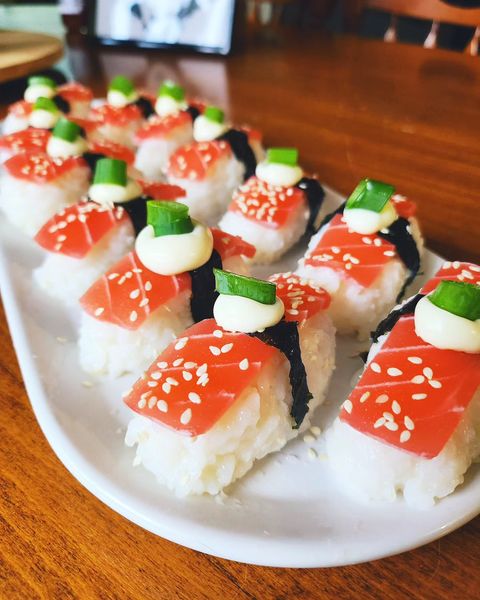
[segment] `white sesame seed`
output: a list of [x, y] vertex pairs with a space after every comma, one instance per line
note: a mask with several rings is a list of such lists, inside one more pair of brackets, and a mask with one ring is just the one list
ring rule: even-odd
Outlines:
[[210, 352], [215, 356], [217, 356], [221, 354], [221, 352], [220, 348], [211, 345], [209, 348]]
[[393, 367], [389, 367], [387, 370], [387, 374], [393, 377], [397, 377], [402, 375], [403, 373], [400, 369]]
[[315, 438], [313, 435], [307, 434], [303, 437], [303, 441], [308, 444], [314, 443], [315, 442]]
[[186, 363], [185, 361], [184, 367], [187, 369], [191, 369], [195, 367], [196, 365], [196, 363], [191, 361], [187, 361]]
[[244, 359], [240, 361], [239, 366], [240, 370], [247, 370], [249, 366], [249, 362], [247, 358], [244, 358]]
[[421, 358], [419, 357], [413, 356], [409, 356], [407, 360], [412, 363], [415, 364], [420, 364], [423, 362]]
[[343, 403], [343, 407], [347, 413], [351, 414], [353, 407], [352, 403], [349, 398]]
[[392, 411], [396, 414], [400, 414], [401, 410], [401, 407], [399, 403], [395, 400], [392, 403]]
[[385, 418], [381, 417], [375, 422], [373, 427], [376, 429], [384, 425], [385, 423]]
[[387, 250], [386, 252], [385, 250], [383, 254], [388, 257], [393, 257], [395, 256], [395, 252], [390, 250]]
[[147, 403], [146, 399], [143, 397], [141, 397], [137, 404], [138, 408], [142, 409], [145, 408], [145, 407]]
[[179, 384], [177, 380], [175, 378], [171, 377], [167, 377], [166, 382], [173, 386], [178, 386]]
[[149, 299], [147, 298], [145, 298], [141, 300], [139, 304], [139, 307], [142, 308], [149, 304]]
[[441, 382], [436, 380], [429, 380], [428, 382], [430, 386], [436, 389], [440, 389], [442, 386]]
[[134, 290], [129, 294], [129, 296], [131, 299], [135, 299], [140, 295], [140, 291], [138, 288]]
[[397, 423], [391, 421], [387, 421], [385, 424], [385, 426], [388, 430], [393, 431], [397, 431], [399, 427]]
[[147, 385], [150, 387], [157, 387], [158, 385], [159, 384], [155, 381], [149, 381]]
[[206, 373], [207, 369], [207, 365], [208, 364], [204, 363], [196, 370], [196, 375], [200, 377], [201, 376]]
[[184, 338], [179, 338], [174, 346], [175, 350], [179, 350], [183, 349], [186, 345], [188, 341], [188, 338], [186, 337], [182, 337]]
[[200, 404], [201, 402], [201, 400], [200, 395], [194, 392], [190, 392], [188, 395], [189, 400], [193, 403], [196, 404]]
[[377, 364], [379, 363], [373, 362], [370, 365], [371, 370], [375, 372], [376, 373], [381, 373], [381, 369], [380, 365]]
[[152, 283], [149, 281], [146, 282], [144, 287], [146, 291], [151, 291], [152, 289]]
[[182, 371], [183, 380], [188, 381], [192, 380], [193, 376], [189, 371]]
[[427, 394], [423, 393], [416, 393], [418, 394], [413, 394], [412, 397], [413, 400], [422, 400], [426, 398], [427, 398]]
[[148, 406], [151, 410], [156, 404], [157, 400], [156, 396], [152, 395], [148, 401]]
[[94, 316], [100, 316], [104, 311], [105, 310], [104, 307], [98, 307], [94, 312]]
[[422, 375], [417, 375], [412, 378], [411, 382], [415, 384], [420, 384], [424, 382], [425, 381], [425, 377]]
[[160, 371], [156, 371], [152, 373], [151, 372], [150, 377], [155, 380], [159, 380], [162, 376], [162, 373]]
[[179, 366], [183, 363], [184, 359], [180, 357], [181, 358], [176, 359], [172, 364], [174, 367], [178, 367]]
[[309, 448], [308, 451], [308, 457], [310, 460], [314, 460], [316, 459], [318, 455], [316, 451], [312, 448]]
[[224, 345], [221, 347], [221, 353], [228, 353], [233, 347], [233, 343], [229, 343]]
[[167, 362], [163, 361], [159, 362], [158, 361], [157, 365], [160, 369], [164, 369], [167, 368], [168, 364]]
[[405, 416], [404, 419], [404, 423], [405, 427], [409, 430], [413, 430], [415, 427], [415, 425], [413, 421], [409, 416]]
[[394, 421], [394, 416], [389, 412], [387, 411], [383, 413], [383, 417], [388, 421]]
[[109, 280], [113, 280], [119, 276], [119, 274], [117, 273], [112, 273], [107, 276], [107, 277]]
[[190, 421], [192, 416], [192, 412], [190, 408], [187, 408], [182, 414], [180, 418], [180, 422], [184, 425], [187, 425]]
[[162, 385], [162, 390], [167, 394], [169, 394], [171, 390], [171, 386], [170, 383], [166, 382], [165, 381]]
[[168, 405], [166, 401], [164, 400], [158, 400], [157, 405], [157, 409], [162, 412], [166, 413], [168, 410]]
[[381, 394], [376, 398], [375, 402], [381, 404], [388, 402], [389, 398], [390, 397], [386, 394]]
[[408, 430], [404, 430], [400, 435], [400, 441], [401, 443], [405, 443], [410, 439], [411, 435], [411, 434]]
[[129, 319], [131, 322], [135, 322], [136, 321], [138, 317], [138, 313], [135, 310], [130, 313]]
[[364, 403], [370, 396], [372, 394], [368, 391], [365, 391], [360, 398], [360, 403]]
[[223, 332], [220, 330], [214, 330], [213, 335], [214, 337], [221, 338], [223, 337]]

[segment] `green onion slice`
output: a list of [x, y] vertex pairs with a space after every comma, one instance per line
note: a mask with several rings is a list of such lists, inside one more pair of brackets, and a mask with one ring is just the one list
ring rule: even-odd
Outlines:
[[267, 154], [266, 159], [268, 163], [275, 163], [282, 164], [290, 166], [297, 166], [298, 162], [298, 150], [295, 148], [271, 148], [267, 150]]
[[276, 286], [274, 283], [240, 275], [218, 269], [214, 269], [214, 273], [216, 282], [216, 291], [221, 294], [239, 296], [247, 298], [268, 305], [273, 305], [276, 301]]
[[165, 81], [160, 87], [158, 91], [158, 96], [169, 96], [175, 100], [179, 102], [183, 101], [185, 98], [185, 91], [182, 86], [178, 85], [171, 81]]
[[33, 106], [33, 110], [44, 110], [48, 111], [52, 113], [58, 113], [59, 110], [54, 101], [48, 98], [42, 97], [38, 97]]
[[119, 185], [125, 187], [127, 184], [127, 166], [125, 161], [116, 159], [107, 158], [103, 158], [97, 161], [95, 171], [93, 182], [95, 184], [110, 184]]
[[476, 285], [463, 282], [442, 280], [437, 287], [428, 297], [431, 302], [438, 307], [458, 316], [474, 321], [480, 319], [480, 287]]
[[75, 123], [64, 118], [61, 118], [57, 123], [53, 129], [52, 134], [54, 137], [59, 138], [65, 140], [69, 142], [73, 142], [80, 136], [81, 130], [80, 126]]
[[149, 200], [147, 203], [147, 223], [152, 226], [156, 237], [189, 233], [193, 231], [194, 227], [193, 223], [189, 215], [189, 210], [187, 206], [181, 203], [172, 201], [159, 201]]
[[56, 85], [55, 81], [48, 77], [42, 76], [33, 76], [28, 78], [28, 86], [33, 86], [38, 85], [47, 86], [55, 90], [56, 86]]
[[109, 90], [113, 90], [118, 91], [122, 93], [127, 97], [134, 93], [135, 87], [132, 81], [121, 75], [117, 75], [119, 76], [114, 77], [110, 83]]
[[383, 209], [394, 193], [395, 189], [392, 185], [380, 181], [376, 181], [367, 178], [360, 181], [346, 202], [346, 209], [364, 209], [380, 213]]
[[207, 106], [204, 112], [204, 116], [210, 120], [222, 124], [224, 121], [225, 116], [223, 111], [220, 108], [212, 106]]

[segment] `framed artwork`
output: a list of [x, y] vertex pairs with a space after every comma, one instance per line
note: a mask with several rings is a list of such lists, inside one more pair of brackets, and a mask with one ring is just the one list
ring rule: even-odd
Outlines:
[[90, 33], [104, 44], [188, 49], [208, 53], [228, 54], [231, 48], [232, 35], [235, 7], [235, 0], [96, 0], [93, 13], [90, 20]]

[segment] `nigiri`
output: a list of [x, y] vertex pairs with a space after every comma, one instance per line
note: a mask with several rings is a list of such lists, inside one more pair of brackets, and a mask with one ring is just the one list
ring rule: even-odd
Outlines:
[[190, 219], [187, 206], [177, 202], [151, 202], [147, 202], [148, 224], [138, 235], [135, 245], [135, 250], [110, 268], [102, 277], [93, 284], [80, 300], [83, 311], [79, 342], [81, 367], [88, 372], [106, 374], [114, 377], [126, 372], [138, 372], [146, 368], [153, 358], [180, 333], [192, 323], [212, 315], [215, 294], [212, 267], [224, 266], [245, 272], [248, 268], [247, 260], [254, 254], [254, 248], [240, 239], [210, 229]]
[[266, 160], [257, 164], [256, 175], [247, 180], [233, 195], [233, 199], [219, 224], [220, 229], [240, 236], [256, 246], [257, 250], [255, 262], [270, 263], [278, 259], [299, 240], [303, 234], [316, 231], [321, 212], [324, 196], [324, 192], [317, 179], [304, 177], [303, 171], [298, 164], [298, 151], [293, 148], [273, 148], [268, 150]]
[[325, 218], [318, 232], [311, 239], [305, 256], [299, 261], [297, 272], [303, 276], [317, 282], [332, 294], [331, 315], [339, 333], [346, 334], [356, 333], [361, 337], [366, 337], [379, 321], [402, 296], [406, 288], [413, 280], [418, 272], [423, 251], [423, 241], [415, 215], [416, 207], [414, 203], [395, 193], [394, 187], [385, 183], [364, 178], [357, 186], [347, 202]]
[[340, 415], [326, 435], [329, 463], [342, 487], [355, 498], [364, 501], [394, 501], [400, 493], [409, 505], [416, 508], [430, 508], [436, 500], [451, 494], [461, 484], [470, 465], [480, 454], [480, 267], [470, 263], [453, 262], [444, 264], [435, 277], [424, 286], [419, 293], [394, 310], [377, 328], [363, 374], [341, 410]]

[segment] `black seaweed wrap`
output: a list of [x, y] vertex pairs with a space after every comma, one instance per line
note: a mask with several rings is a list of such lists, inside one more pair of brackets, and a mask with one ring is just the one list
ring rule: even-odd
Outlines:
[[190, 304], [191, 308], [192, 318], [196, 322], [213, 317], [213, 306], [219, 294], [215, 290], [216, 285], [213, 268], [222, 269], [222, 260], [219, 253], [213, 249], [210, 259], [204, 264], [196, 269], [190, 271], [192, 292]]
[[186, 110], [190, 115], [192, 122], [200, 115], [200, 110], [194, 106], [190, 105], [189, 105]]
[[67, 115], [70, 111], [70, 106], [69, 102], [59, 95], [55, 95], [52, 100], [55, 104], [59, 110], [63, 113]]
[[325, 195], [325, 193], [321, 185], [317, 179], [311, 178], [303, 177], [295, 186], [304, 192], [310, 209], [310, 216], [306, 228], [306, 232], [312, 234], [316, 232], [315, 223], [323, 202]]
[[237, 160], [244, 164], [245, 169], [244, 180], [246, 180], [255, 174], [257, 163], [255, 155], [248, 141], [248, 136], [245, 132], [232, 128], [217, 138], [215, 139], [222, 141], [226, 141], [230, 146]]
[[263, 342], [275, 347], [284, 353], [290, 364], [290, 370], [289, 377], [292, 390], [293, 403], [290, 412], [296, 424], [295, 428], [299, 428], [303, 420], [309, 409], [309, 402], [313, 397], [309, 390], [308, 385], [306, 372], [304, 364], [302, 360], [298, 328], [297, 322], [283, 320], [271, 327], [267, 328], [262, 332], [256, 332], [249, 334], [259, 339]]
[[136, 236], [147, 224], [147, 212], [146, 203], [148, 198], [144, 194], [126, 202], [120, 203], [122, 202], [115, 203], [115, 206], [122, 207], [127, 213], [131, 221], [135, 231]]
[[402, 316], [413, 314], [418, 303], [424, 296], [423, 294], [417, 294], [409, 299], [403, 305], [396, 309], [391, 311], [378, 325], [374, 332], [371, 333], [371, 339], [373, 343], [376, 343], [381, 336], [390, 332]]
[[152, 105], [151, 101], [144, 97], [141, 96], [133, 103], [138, 107], [142, 114], [145, 119], [156, 113]]

